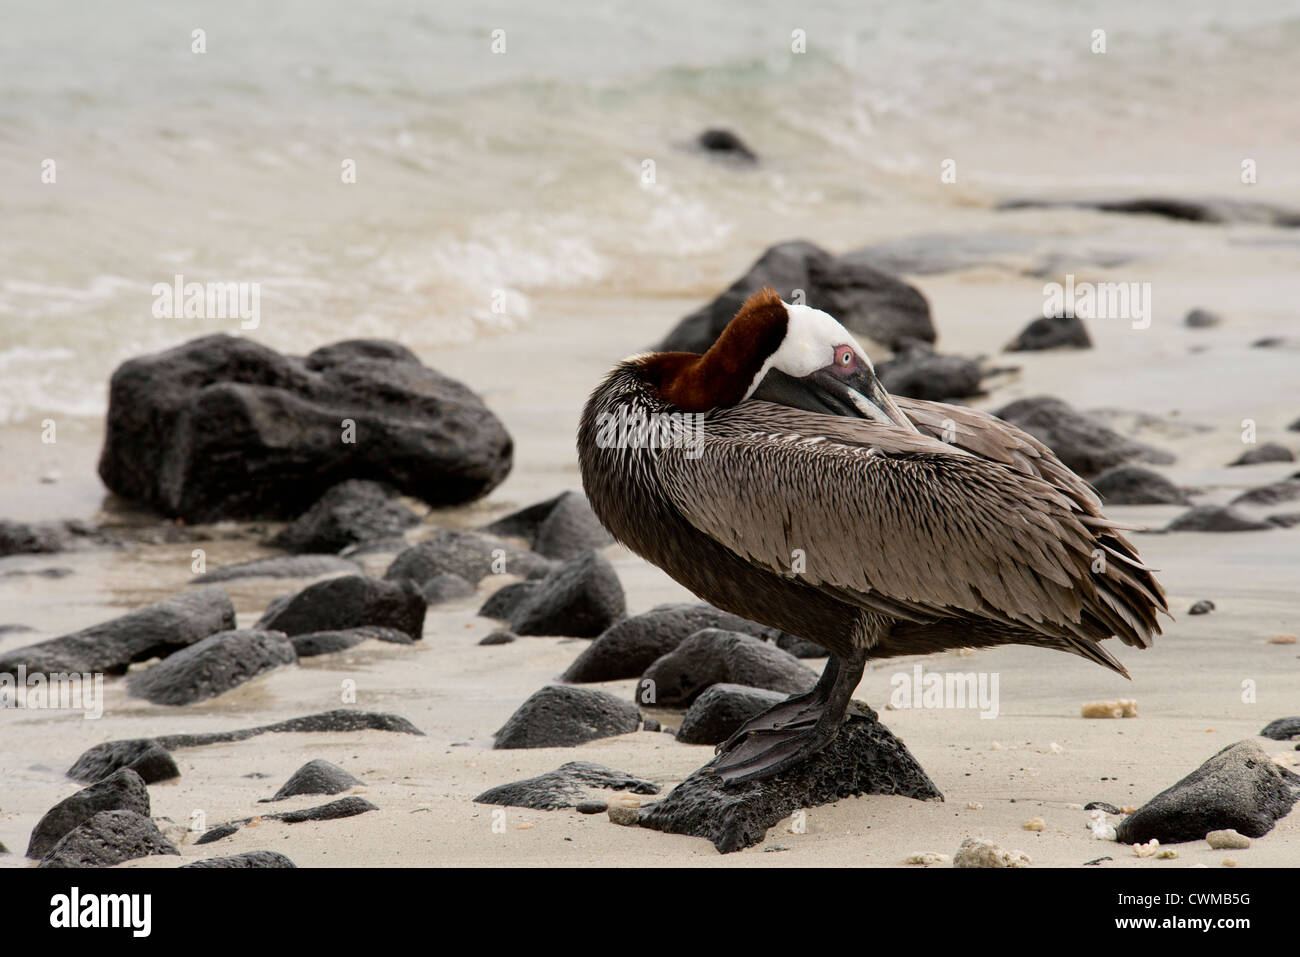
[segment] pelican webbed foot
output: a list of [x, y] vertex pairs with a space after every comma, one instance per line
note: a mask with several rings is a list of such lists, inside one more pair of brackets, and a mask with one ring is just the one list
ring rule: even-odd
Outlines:
[[718, 748], [718, 756], [704, 769], [704, 773], [717, 774], [725, 785], [734, 785], [770, 777], [806, 761], [832, 742], [844, 720], [852, 694], [861, 678], [865, 663], [864, 653], [847, 662], [834, 655], [830, 658], [816, 686], [810, 691], [790, 698], [751, 719]]

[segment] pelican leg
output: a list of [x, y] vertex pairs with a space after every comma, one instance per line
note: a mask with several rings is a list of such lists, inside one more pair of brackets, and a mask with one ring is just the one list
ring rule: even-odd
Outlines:
[[839, 659], [831, 654], [815, 686], [807, 692], [793, 695], [745, 722], [725, 741], [715, 748], [715, 753], [725, 753], [732, 750], [744, 739], [751, 735], [785, 731], [794, 728], [807, 728], [813, 725], [829, 697], [831, 688], [839, 671]]
[[[778, 726], [756, 728], [735, 739], [735, 743], [718, 755], [704, 770], [719, 775], [725, 785], [733, 785], [767, 778], [800, 764], [829, 745], [843, 723], [853, 693], [861, 679], [867, 655], [862, 650], [850, 659], [838, 658], [834, 673], [826, 684], [824, 699], [818, 702], [820, 683], [810, 694], [810, 701], [795, 715]], [[754, 719], [762, 721], [770, 711]], [[784, 701], [776, 710], [790, 703]]]

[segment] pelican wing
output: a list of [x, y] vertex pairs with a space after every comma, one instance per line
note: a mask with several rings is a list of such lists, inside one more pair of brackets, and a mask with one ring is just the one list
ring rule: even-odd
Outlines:
[[[765, 569], [799, 578], [862, 607], [913, 620], [975, 616], [1080, 645], [1079, 652], [1118, 668], [1094, 643], [1115, 634], [1128, 644], [1146, 647], [1159, 630], [1154, 613], [1163, 606], [1158, 586], [1143, 565], [1108, 558], [1132, 552], [1097, 511], [1095, 496], [1042, 445], [1012, 435], [994, 439], [980, 418], [956, 420], [965, 431], [963, 446], [864, 420], [822, 415], [752, 400], [708, 415], [695, 456], [665, 453], [658, 462], [664, 490], [690, 523], [732, 551]], [[1060, 488], [1052, 481], [1058, 469], [1073, 479]]]

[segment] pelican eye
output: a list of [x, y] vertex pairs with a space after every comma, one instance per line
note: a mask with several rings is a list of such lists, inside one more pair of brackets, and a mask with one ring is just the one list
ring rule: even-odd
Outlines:
[[841, 365], [847, 367], [852, 363], [853, 357], [853, 353], [851, 349], [847, 347], [842, 347], [837, 357], [837, 362]]

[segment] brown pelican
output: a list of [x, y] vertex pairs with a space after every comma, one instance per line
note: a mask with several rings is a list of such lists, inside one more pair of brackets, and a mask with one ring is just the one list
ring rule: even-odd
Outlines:
[[765, 289], [749, 298], [706, 354], [665, 353], [636, 355], [618, 364], [592, 393], [580, 421], [578, 445], [584, 487], [598, 517], [619, 540], [705, 600], [724, 610], [811, 640], [831, 654], [817, 686], [757, 716], [722, 745], [710, 768], [729, 783], [767, 777], [810, 756], [834, 739], [868, 659], [1013, 643], [1050, 647], [1085, 657], [1128, 677], [1125, 667], [1098, 644], [1109, 636], [1144, 649], [1160, 631], [1156, 612], [1167, 612], [1162, 588], [1115, 523], [1102, 516], [1095, 492], [1037, 439], [987, 413], [947, 404], [893, 397], [883, 388], [866, 353], [832, 316], [807, 306], [785, 304], [774, 290]]

